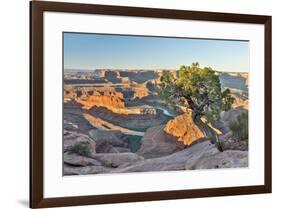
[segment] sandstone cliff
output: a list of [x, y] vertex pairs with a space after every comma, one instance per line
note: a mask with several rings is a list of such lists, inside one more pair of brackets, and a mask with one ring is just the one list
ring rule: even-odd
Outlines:
[[105, 92], [101, 93], [97, 92], [94, 92], [93, 95], [85, 95], [76, 98], [76, 101], [84, 106], [84, 108], [89, 109], [94, 106], [100, 106], [109, 108], [124, 108], [125, 106], [125, 104], [123, 98], [123, 94], [118, 92]]
[[190, 145], [191, 144], [198, 139], [204, 137], [203, 133], [200, 130], [193, 122], [191, 112], [188, 112], [186, 113], [176, 117], [168, 122], [164, 129], [166, 133], [167, 133], [175, 137], [184, 144], [186, 145]]

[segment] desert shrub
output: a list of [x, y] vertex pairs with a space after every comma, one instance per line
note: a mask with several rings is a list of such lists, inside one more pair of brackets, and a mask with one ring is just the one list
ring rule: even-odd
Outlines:
[[117, 168], [118, 166], [114, 164], [111, 160], [106, 160], [102, 163], [104, 163], [104, 166], [113, 168]]
[[248, 112], [243, 112], [245, 113], [240, 114], [235, 121], [232, 121], [229, 126], [235, 137], [241, 140], [245, 140], [248, 139]]
[[74, 145], [70, 148], [70, 152], [78, 154], [82, 156], [88, 156], [90, 155], [90, 151], [89, 147], [87, 143], [78, 143]]

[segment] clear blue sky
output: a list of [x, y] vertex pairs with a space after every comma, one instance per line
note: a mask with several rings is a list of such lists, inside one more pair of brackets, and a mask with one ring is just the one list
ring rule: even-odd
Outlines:
[[104, 68], [105, 69], [177, 69], [182, 65], [189, 65], [193, 62], [199, 62], [201, 66], [210, 66], [215, 70], [236, 72], [249, 70], [249, 42], [245, 41], [208, 40], [206, 39], [170, 38], [155, 37], [112, 35], [90, 34], [68, 33], [64, 33], [64, 69], [73, 69], [88, 70]]

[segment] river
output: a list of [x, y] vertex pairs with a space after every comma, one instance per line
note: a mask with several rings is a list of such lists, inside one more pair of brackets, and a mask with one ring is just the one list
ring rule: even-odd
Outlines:
[[175, 115], [174, 115], [167, 110], [161, 107], [156, 107], [156, 109], [158, 109], [162, 111], [164, 115], [171, 117], [175, 117]]

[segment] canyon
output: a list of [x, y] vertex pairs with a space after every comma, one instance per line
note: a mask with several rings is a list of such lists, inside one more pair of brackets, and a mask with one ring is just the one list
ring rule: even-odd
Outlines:
[[63, 109], [64, 129], [63, 141], [64, 145], [64, 175], [76, 175], [154, 171], [165, 171], [222, 168], [235, 167], [248, 167], [248, 152], [247, 143], [236, 140], [230, 129], [231, 122], [244, 112], [248, 112], [248, 73], [236, 73], [216, 72], [219, 76], [222, 89], [229, 88], [235, 100], [230, 111], [221, 113], [221, 119], [213, 124], [209, 124], [210, 128], [218, 133], [224, 147], [225, 151], [221, 153], [212, 141], [205, 137], [204, 133], [197, 127], [192, 118], [191, 112], [185, 107], [174, 107], [167, 104], [160, 99], [158, 94], [161, 76], [165, 70], [127, 69], [99, 69], [95, 70], [64, 70], [64, 87], [63, 91], [64, 101]]

